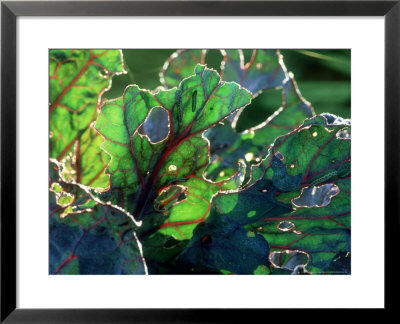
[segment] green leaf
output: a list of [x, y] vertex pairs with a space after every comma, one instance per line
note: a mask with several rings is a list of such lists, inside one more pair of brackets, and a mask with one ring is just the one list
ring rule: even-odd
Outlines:
[[205, 135], [210, 141], [210, 147], [213, 163], [208, 166], [206, 173], [206, 177], [212, 180], [223, 178], [229, 175], [235, 167], [239, 159], [243, 160], [249, 166], [259, 162], [267, 153], [270, 146], [277, 137], [292, 131], [302, 124], [305, 119], [314, 115], [312, 106], [302, 96], [291, 73], [289, 73], [287, 79], [283, 82], [282, 94], [283, 102], [281, 107], [263, 123], [255, 127], [240, 133], [234, 131], [229, 123], [223, 125], [219, 125], [209, 130]]
[[[269, 179], [276, 189], [275, 197], [279, 201], [292, 204], [294, 210], [290, 213], [279, 216], [268, 216], [262, 222], [251, 227], [254, 231], [263, 235], [270, 244], [271, 248], [270, 261], [275, 267], [294, 271], [296, 265], [312, 273], [326, 273], [337, 255], [350, 253], [350, 229], [351, 225], [350, 210], [351, 205], [350, 196], [350, 149], [351, 145], [350, 122], [329, 114], [324, 114], [305, 121], [301, 127], [290, 133], [277, 139], [274, 143], [267, 158], [258, 166], [253, 167], [252, 174], [254, 182], [258, 179]], [[285, 259], [291, 259], [290, 266], [287, 265]], [[293, 262], [293, 255], [297, 261]], [[351, 272], [347, 268], [346, 273]]]
[[[138, 273], [171, 274], [201, 273], [224, 274], [347, 274], [351, 272], [350, 229], [350, 122], [329, 114], [314, 116], [312, 106], [301, 96], [291, 73], [287, 73], [279, 52], [271, 50], [222, 50], [221, 77], [203, 64], [214, 54], [201, 50], [181, 50], [173, 54], [159, 75], [164, 87], [152, 91], [144, 90], [135, 85], [127, 87], [122, 97], [103, 102], [101, 96], [110, 84], [113, 75], [123, 72], [121, 51], [51, 50], [50, 55], [50, 143], [51, 157], [60, 159], [50, 162], [50, 274], [134, 274]], [[241, 133], [235, 131], [239, 115], [255, 96], [266, 89], [282, 89], [282, 106], [262, 124]], [[257, 97], [263, 100], [270, 90]]]
[[50, 144], [50, 157], [65, 162], [67, 166], [65, 176], [83, 184], [101, 188], [106, 186], [108, 178], [103, 172], [108, 161], [107, 155], [101, 152], [98, 145], [102, 138], [90, 128], [91, 123], [95, 120], [102, 95], [110, 86], [112, 76], [126, 72], [123, 67], [122, 54], [119, 50], [57, 50], [49, 51], [50, 59]]
[[[284, 65], [279, 51], [275, 50], [260, 50], [253, 50], [249, 62], [245, 63], [242, 50], [220, 50], [223, 57], [221, 64], [221, 74], [224, 81], [234, 81], [251, 92], [255, 96], [262, 90], [280, 87], [286, 76], [286, 69]], [[197, 63], [205, 64], [207, 50], [179, 50], [173, 53], [165, 63], [160, 75], [160, 80], [164, 87], [171, 88], [179, 85], [180, 80], [193, 74], [193, 69]]]
[[[193, 231], [199, 223], [203, 223], [207, 218], [210, 212], [211, 205], [211, 201], [214, 195], [220, 192], [237, 189], [242, 183], [244, 179], [245, 165], [239, 165], [239, 171], [235, 170], [232, 176], [222, 181], [216, 182], [212, 182], [199, 176], [189, 176], [185, 183], [185, 197], [178, 202], [171, 202], [171, 196], [176, 197], [176, 191], [175, 187], [169, 187], [165, 190], [170, 194], [164, 200], [170, 204], [172, 203], [171, 209], [164, 212], [166, 219], [163, 224], [159, 226], [159, 232], [166, 235], [171, 235], [177, 240], [186, 240], [191, 238]], [[160, 199], [161, 195], [156, 200]]]
[[145, 269], [132, 225], [128, 223], [124, 214], [116, 211], [109, 207], [101, 205], [96, 205], [92, 212], [86, 212], [78, 214], [72, 214], [60, 219], [59, 213], [55, 213], [51, 214], [49, 222], [50, 230], [50, 255], [49, 274], [145, 274]]
[[175, 273], [176, 265], [176, 258], [182, 251], [187, 244], [189, 240], [177, 240], [172, 236], [167, 236], [158, 232], [148, 236], [144, 236], [140, 239], [143, 246], [143, 253], [146, 257], [146, 262], [148, 269], [149, 274], [171, 274]]
[[219, 268], [235, 274], [252, 274], [257, 271], [263, 266], [268, 267], [269, 244], [262, 235], [256, 233], [252, 230], [247, 230], [246, 226], [257, 222], [268, 216], [278, 216], [290, 211], [292, 206], [276, 201], [272, 195], [264, 193], [265, 188], [271, 188], [271, 181], [263, 180], [246, 190], [234, 193], [220, 194], [213, 199], [211, 215], [206, 222], [196, 227], [192, 238], [178, 260], [180, 273], [218, 273]]
[[[93, 198], [90, 189], [81, 185], [66, 181], [62, 177], [61, 164], [53, 160], [50, 164], [50, 215], [49, 224], [50, 228], [49, 249], [49, 274], [143, 274], [147, 272], [143, 256], [141, 252], [141, 246], [135, 232], [137, 227], [129, 216], [116, 206], [101, 203]], [[61, 197], [73, 198], [63, 203]]]
[[223, 80], [230, 81], [234, 81], [250, 91], [255, 96], [262, 90], [280, 87], [286, 77], [286, 69], [284, 65], [279, 51], [275, 50], [252, 50], [252, 54], [250, 60], [245, 64], [243, 52], [242, 50], [221, 50], [223, 57], [223, 61], [221, 65], [221, 73], [223, 76]]
[[[139, 219], [143, 219], [143, 225], [137, 229], [138, 235], [143, 242], [152, 273], [162, 273], [174, 265], [174, 258], [168, 258], [169, 254], [175, 255], [181, 251], [194, 228], [185, 223], [188, 217], [181, 217], [179, 226], [162, 226], [175, 220], [185, 208], [190, 211], [189, 218], [196, 220], [188, 222], [195, 224], [198, 218], [207, 219], [211, 196], [221, 190], [236, 188], [240, 185], [243, 178], [235, 174], [228, 180], [218, 183], [208, 181], [201, 177], [209, 161], [209, 149], [208, 142], [203, 136], [203, 132], [250, 102], [251, 94], [234, 83], [221, 82], [218, 73], [197, 65], [194, 76], [183, 81], [178, 89], [153, 93], [134, 86], [127, 88], [123, 97], [105, 103], [96, 122], [96, 128], [104, 138], [103, 147], [112, 158], [106, 171], [110, 176], [109, 190], [99, 192], [78, 184], [74, 185], [70, 183], [63, 190], [76, 198], [69, 200], [70, 204], [63, 206], [62, 217], [70, 219], [81, 213], [85, 213], [104, 208], [113, 207], [130, 218], [132, 213]], [[181, 202], [180, 196], [186, 194], [188, 198]], [[171, 250], [171, 239], [177, 242]], [[197, 203], [196, 207], [193, 213], [193, 203]], [[168, 252], [160, 255], [164, 248]], [[179, 240], [174, 239], [175, 235]]]
[[[112, 158], [106, 170], [110, 175], [110, 199], [139, 219], [146, 220], [146, 214], [154, 214], [154, 201], [158, 195], [171, 185], [180, 185], [193, 191], [189, 186], [196, 181], [190, 179], [197, 176], [201, 180], [205, 168], [209, 162], [209, 149], [208, 142], [203, 136], [203, 132], [219, 123], [228, 116], [249, 103], [252, 95], [237, 84], [222, 82], [216, 71], [197, 64], [194, 75], [182, 81], [178, 89], [154, 92], [140, 89], [136, 86], [131, 86], [126, 89], [123, 97], [107, 102], [103, 105], [95, 126], [105, 140], [102, 147]], [[153, 125], [167, 130], [151, 134], [145, 129], [154, 129]]]
[[[210, 148], [212, 156], [212, 162], [208, 167], [206, 173], [207, 178], [214, 181], [226, 179], [234, 173], [239, 160], [244, 161], [247, 166], [258, 162], [267, 153], [269, 146], [275, 138], [288, 132], [301, 125], [304, 119], [314, 115], [313, 108], [301, 95], [292, 74], [287, 72], [281, 54], [276, 50], [252, 50], [250, 60], [245, 64], [244, 54], [242, 50], [221, 50], [223, 57], [221, 65], [221, 73], [225, 81], [234, 81], [253, 93], [254, 97], [264, 90], [282, 87], [283, 102], [281, 107], [263, 123], [241, 133], [236, 133], [235, 128], [242, 109], [228, 118], [223, 125], [218, 125], [208, 130], [205, 134], [210, 141]], [[164, 82], [167, 75], [170, 81], [189, 76], [191, 72], [190, 68], [192, 63], [200, 60], [205, 63], [206, 51], [196, 50], [179, 50], [171, 55], [160, 74], [164, 86], [169, 87], [176, 85], [172, 82]]]
[[195, 68], [197, 64], [205, 64], [205, 60], [206, 50], [191, 49], [187, 50], [179, 50], [173, 53], [170, 57], [164, 64], [163, 68], [160, 72], [160, 80], [162, 85], [167, 89], [179, 86], [181, 80], [192, 75]]
[[[81, 183], [96, 188], [104, 188], [108, 185], [109, 177], [105, 172], [106, 167], [110, 160], [110, 156], [100, 149], [103, 139], [94, 129], [90, 127], [82, 135], [80, 141], [80, 147], [76, 149], [75, 160], [80, 156], [80, 163], [76, 162], [74, 166], [80, 166], [81, 170]], [[75, 180], [79, 183], [78, 179]]]
[[[306, 120], [301, 127], [277, 139], [271, 147], [268, 156], [252, 169], [253, 182], [244, 189], [231, 193], [220, 194], [213, 198], [211, 215], [205, 223], [195, 229], [193, 237], [180, 257], [179, 262], [182, 272], [197, 273], [216, 272], [219, 268], [235, 273], [258, 273], [261, 268], [269, 266], [273, 273], [350, 273], [349, 261], [340, 269], [338, 260], [350, 254], [350, 122], [329, 114], [325, 114]], [[261, 235], [270, 246], [262, 245]]]

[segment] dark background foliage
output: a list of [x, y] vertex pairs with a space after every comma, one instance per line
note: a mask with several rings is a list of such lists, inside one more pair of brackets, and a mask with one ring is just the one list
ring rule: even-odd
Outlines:
[[[350, 118], [351, 96], [351, 50], [313, 50], [290, 49], [281, 51], [287, 69], [294, 73], [299, 88], [304, 98], [312, 104], [317, 114], [325, 112], [329, 112], [345, 118]], [[111, 99], [121, 95], [128, 84], [136, 84], [143, 89], [154, 89], [160, 85], [158, 75], [164, 63], [176, 49], [145, 50], [143, 49], [123, 50], [126, 74], [114, 77], [112, 88], [105, 93], [105, 97]], [[281, 105], [281, 91], [269, 90], [259, 95], [246, 109], [246, 114], [242, 114], [238, 124], [238, 131], [243, 130], [261, 123]], [[223, 57], [218, 50], [212, 50], [208, 52], [206, 62], [208, 66], [220, 71], [220, 63]], [[248, 61], [251, 51], [245, 51], [245, 61]]]

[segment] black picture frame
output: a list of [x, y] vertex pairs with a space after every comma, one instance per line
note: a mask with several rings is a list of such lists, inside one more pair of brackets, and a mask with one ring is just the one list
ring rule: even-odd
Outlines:
[[384, 16], [385, 24], [385, 198], [385, 309], [389, 310], [395, 308], [395, 299], [388, 296], [394, 295], [398, 275], [394, 271], [395, 267], [389, 265], [395, 252], [395, 244], [388, 243], [399, 235], [399, 166], [400, 144], [399, 140], [400, 108], [400, 0], [393, 1], [127, 1], [104, 1], [100, 2], [80, 1], [2, 1], [1, 6], [1, 323], [87, 323], [91, 322], [112, 323], [129, 323], [170, 322], [178, 323], [217, 322], [234, 322], [238, 317], [238, 313], [246, 312], [253, 317], [266, 316], [265, 312], [271, 310], [217, 309], [212, 310], [176, 309], [78, 309], [16, 309], [16, 177], [16, 80], [16, 42], [17, 38], [16, 19], [20, 16]]

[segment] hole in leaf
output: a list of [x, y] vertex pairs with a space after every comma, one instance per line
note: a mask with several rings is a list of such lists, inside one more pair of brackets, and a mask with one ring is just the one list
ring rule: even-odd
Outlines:
[[306, 270], [304, 265], [299, 265], [295, 267], [291, 274], [294, 275], [309, 275], [310, 273]]
[[186, 196], [187, 188], [183, 186], [179, 185], [173, 185], [160, 192], [159, 196], [155, 199], [154, 206], [156, 210], [163, 211], [170, 209], [170, 208], [186, 199]]
[[335, 184], [329, 183], [331, 184], [325, 184], [321, 186], [315, 186], [303, 188], [301, 193], [299, 197], [292, 199], [292, 203], [297, 207], [305, 207], [309, 208], [316, 207], [323, 207], [328, 205], [331, 201], [332, 197], [338, 195], [340, 191], [338, 186]]
[[350, 129], [346, 127], [347, 128], [344, 128], [337, 133], [336, 136], [338, 139], [349, 140], [351, 139], [351, 136]]
[[323, 113], [322, 116], [323, 116], [327, 119], [328, 123], [328, 125], [351, 125], [351, 123], [349, 119], [344, 119], [333, 114], [327, 113]]
[[177, 170], [177, 166], [173, 164], [171, 164], [170, 166], [169, 164], [168, 171], [171, 172], [176, 171]]
[[105, 78], [109, 77], [108, 76], [108, 72], [104, 70], [100, 70], [99, 73], [100, 77]]
[[248, 163], [249, 162], [254, 158], [254, 154], [251, 152], [249, 152], [245, 154], [245, 159]]
[[163, 107], [159, 107], [152, 108], [145, 121], [139, 129], [139, 133], [147, 136], [152, 144], [155, 144], [164, 140], [168, 136], [169, 132], [169, 118], [168, 113]]
[[282, 104], [282, 95], [281, 90], [272, 89], [268, 89], [263, 91], [251, 101], [251, 103], [245, 108], [244, 112], [240, 114], [236, 127], [236, 132], [241, 132], [247, 129], [255, 126], [265, 122], [268, 117], [273, 115]]
[[288, 231], [289, 231], [293, 230], [295, 226], [292, 222], [287, 221], [283, 221], [281, 222], [277, 225], [277, 227], [278, 229], [285, 232]]
[[301, 266], [306, 267], [310, 260], [309, 254], [305, 252], [296, 250], [293, 251], [289, 250], [284, 251], [277, 251], [271, 252], [269, 256], [269, 260], [274, 267], [288, 270], [293, 271], [296, 267]]

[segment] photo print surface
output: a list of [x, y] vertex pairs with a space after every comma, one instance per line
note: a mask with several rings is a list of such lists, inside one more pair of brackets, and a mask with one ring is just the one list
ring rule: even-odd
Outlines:
[[351, 51], [342, 49], [167, 49], [49, 49], [49, 275], [104, 274], [232, 274], [287, 275], [351, 274], [351, 117], [350, 84]]

